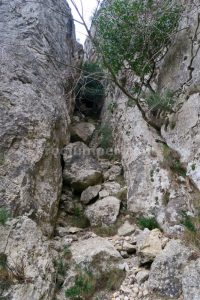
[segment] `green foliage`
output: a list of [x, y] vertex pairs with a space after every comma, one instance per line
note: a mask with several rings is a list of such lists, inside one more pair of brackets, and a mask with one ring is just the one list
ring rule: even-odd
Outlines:
[[88, 62], [83, 64], [82, 69], [82, 75], [77, 85], [76, 92], [77, 97], [77, 101], [80, 103], [86, 101], [89, 103], [93, 104], [94, 107], [98, 105], [99, 101], [101, 103], [103, 99], [105, 94], [104, 87], [102, 83], [103, 76], [103, 72], [99, 65], [96, 63], [88, 63]]
[[4, 153], [0, 153], [0, 165], [3, 165], [4, 163], [5, 158], [4, 157]]
[[80, 300], [84, 300], [88, 299], [93, 295], [95, 291], [96, 283], [95, 279], [92, 273], [88, 271], [82, 271], [76, 276], [74, 285], [70, 288], [68, 288], [65, 292], [65, 296], [73, 300], [77, 299]]
[[169, 167], [172, 171], [180, 176], [186, 177], [186, 171], [182, 166], [180, 160], [178, 158], [177, 154], [170, 149], [167, 145], [163, 145], [163, 152], [164, 162], [163, 162], [165, 167]]
[[117, 107], [117, 103], [112, 101], [113, 102], [110, 102], [107, 108], [110, 113], [111, 111], [112, 115]]
[[65, 291], [65, 296], [73, 300], [86, 300], [93, 299], [95, 293], [100, 290], [105, 289], [109, 291], [113, 291], [119, 288], [122, 282], [125, 277], [125, 272], [122, 270], [115, 268], [111, 269], [111, 270], [98, 275], [96, 273], [95, 275], [89, 270], [79, 270], [79, 271], [75, 279], [75, 282], [73, 286]]
[[96, 25], [97, 29], [96, 39], [104, 57], [115, 73], [117, 73], [124, 68], [125, 63], [136, 75], [142, 78], [153, 71], [155, 63], [162, 55], [166, 46], [170, 43], [173, 33], [176, 32], [181, 10], [179, 5], [170, 0], [153, 1], [149, 0], [114, 0], [109, 2], [104, 6], [100, 10], [94, 21]]
[[182, 217], [181, 224], [185, 226], [187, 229], [188, 230], [192, 232], [196, 232], [197, 230], [195, 225], [194, 222], [193, 218], [190, 216], [188, 216], [186, 212], [182, 212]]
[[112, 146], [113, 143], [112, 138], [113, 140], [112, 133], [112, 128], [106, 125], [103, 126], [102, 125], [99, 131], [100, 135], [100, 145], [103, 149], [107, 149]]
[[64, 247], [63, 254], [64, 258], [69, 259], [71, 258], [72, 254], [70, 249], [69, 246], [65, 245]]
[[192, 170], [194, 171], [196, 168], [196, 164], [192, 164], [191, 167]]
[[79, 214], [81, 215], [68, 215], [67, 220], [68, 224], [71, 226], [77, 227], [80, 228], [84, 228], [82, 229], [89, 227], [90, 224], [88, 219], [85, 217], [83, 213]]
[[57, 273], [58, 274], [64, 277], [65, 276], [68, 269], [69, 269], [69, 265], [66, 263], [62, 257], [58, 257], [56, 260], [55, 258], [53, 262], [54, 266], [54, 267]]
[[7, 265], [7, 255], [4, 253], [0, 253], [0, 269], [6, 269]]
[[174, 103], [173, 94], [172, 92], [168, 90], [168, 91], [164, 92], [166, 93], [161, 94], [157, 92], [155, 93], [150, 93], [148, 97], [147, 96], [146, 101], [150, 109], [153, 110], [161, 109], [162, 111], [166, 111], [170, 112]]
[[10, 215], [7, 209], [5, 208], [0, 208], [0, 224], [5, 225], [5, 224], [7, 221]]
[[138, 226], [142, 229], [149, 228], [147, 229], [152, 230], [156, 228], [159, 228], [159, 225], [156, 220], [155, 217], [140, 217], [138, 220]]
[[182, 166], [179, 160], [174, 160], [170, 167], [172, 171], [173, 171], [179, 175], [180, 176], [186, 177], [186, 171]]

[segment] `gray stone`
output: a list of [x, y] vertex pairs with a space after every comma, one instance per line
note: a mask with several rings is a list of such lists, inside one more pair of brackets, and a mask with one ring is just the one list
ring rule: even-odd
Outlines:
[[181, 240], [171, 240], [167, 245], [163, 251], [157, 256], [152, 264], [149, 276], [149, 288], [153, 291], [161, 296], [175, 298], [180, 296], [182, 292], [182, 282], [183, 270], [192, 254], [191, 250], [182, 244]]
[[140, 284], [144, 283], [147, 279], [148, 281], [149, 275], [149, 271], [147, 270], [141, 270], [143, 271], [139, 271], [136, 276], [137, 282]]
[[94, 185], [96, 186], [91, 186], [87, 188], [87, 189], [82, 192], [80, 200], [85, 204], [87, 204], [92, 200], [97, 197], [101, 189], [101, 185]]
[[85, 215], [88, 218], [92, 226], [108, 226], [115, 223], [116, 220], [119, 213], [120, 207], [120, 200], [115, 197], [110, 196], [99, 200], [93, 204], [88, 206], [85, 211]]
[[140, 236], [136, 237], [137, 243], [137, 252], [140, 257], [141, 264], [142, 263], [152, 262], [157, 255], [162, 251], [163, 246], [162, 239], [163, 237], [161, 231], [158, 229], [151, 230], [153, 231], [146, 230], [140, 234], [138, 235]]
[[[52, 226], [55, 222], [62, 183], [62, 169], [60, 159], [61, 148], [69, 141], [69, 128], [70, 117], [73, 107], [74, 99], [67, 94], [73, 86], [72, 81], [76, 78], [75, 69], [67, 66], [75, 66], [76, 44], [74, 26], [69, 6], [65, 0], [28, 1], [18, 0], [13, 0], [12, 4], [8, 1], [0, 1], [1, 12], [0, 33], [0, 42], [1, 46], [0, 63], [1, 67], [0, 76], [0, 88], [1, 92], [0, 99], [1, 106], [0, 113], [0, 192], [1, 204], [11, 209], [14, 215], [19, 215], [34, 209], [35, 216], [40, 223], [44, 232], [49, 235], [52, 233]], [[61, 14], [56, 11], [61, 11]]]
[[200, 298], [200, 284], [199, 286], [200, 280], [200, 259], [197, 260], [192, 262], [187, 266], [185, 267], [182, 278], [182, 286], [184, 299], [189, 300], [199, 300]]
[[133, 234], [135, 230], [135, 226], [129, 223], [129, 221], [126, 221], [118, 230], [118, 235], [121, 236], [127, 236], [132, 234], [132, 232]]
[[71, 138], [73, 142], [77, 141], [81, 141], [85, 143], [88, 143], [92, 136], [95, 130], [95, 126], [93, 124], [85, 122], [79, 122], [81, 123], [74, 124], [71, 129]]
[[113, 165], [111, 168], [104, 173], [104, 178], [107, 180], [111, 180], [111, 181], [116, 179], [118, 176], [122, 174], [122, 166], [118, 165]]
[[91, 154], [91, 150], [84, 143], [80, 142], [75, 142], [77, 143], [72, 143], [65, 147], [63, 152], [63, 156], [65, 164], [65, 167], [63, 173], [64, 182], [71, 185], [75, 191], [81, 192], [87, 188], [87, 187], [95, 185], [102, 182], [102, 172], [100, 166], [95, 158]]
[[[8, 299], [19, 300], [24, 300], [31, 299], [36, 300], [41, 298], [48, 300], [54, 295], [54, 277], [53, 256], [49, 246], [48, 240], [43, 235], [40, 229], [35, 222], [27, 217], [23, 216], [12, 220], [9, 226], [0, 226], [1, 251], [3, 250], [7, 256], [10, 269], [15, 271], [17, 265], [19, 266], [17, 270], [19, 271], [22, 266], [24, 266], [24, 281], [20, 282], [15, 278], [15, 284], [10, 286], [7, 291], [5, 289], [3, 294], [1, 293], [3, 299], [4, 293], [9, 295]], [[12, 277], [12, 270], [10, 275]]]
[[[103, 274], [107, 274], [110, 272], [114, 272], [117, 277], [119, 281], [119, 285], [125, 274], [122, 269], [123, 269], [122, 258], [118, 251], [113, 247], [112, 243], [103, 238], [99, 237], [89, 238], [90, 239], [80, 241], [72, 244], [70, 248], [72, 254], [72, 258], [75, 264], [80, 268], [84, 270], [87, 269], [92, 270], [93, 276], [97, 276], [98, 280]], [[109, 275], [112, 276], [112, 274]]]

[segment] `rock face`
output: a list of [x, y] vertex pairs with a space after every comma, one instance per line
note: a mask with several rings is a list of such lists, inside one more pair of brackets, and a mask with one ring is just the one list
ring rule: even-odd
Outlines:
[[115, 197], [111, 196], [102, 199], [87, 207], [86, 211], [85, 212], [86, 217], [89, 219], [91, 225], [98, 226], [108, 226], [115, 223], [116, 220], [119, 213], [120, 205], [120, 200]]
[[[0, 288], [0, 294], [3, 298], [2, 299], [24, 300], [29, 299], [37, 300], [42, 298], [45, 299], [52, 299], [54, 292], [54, 287], [52, 283], [55, 277], [53, 265], [53, 257], [50, 251], [48, 241], [43, 236], [41, 231], [36, 224], [36, 223], [27, 217], [21, 217], [18, 219], [12, 220], [11, 225], [6, 227], [0, 226], [0, 238], [1, 242], [0, 251], [0, 255], [5, 252], [10, 270], [10, 278], [13, 277], [14, 283], [11, 282], [11, 286], [9, 289], [9, 280], [5, 278], [2, 278], [2, 269], [0, 276], [1, 287]], [[7, 283], [8, 287], [3, 291], [1, 290], [3, 283]], [[18, 274], [18, 276], [14, 276], [14, 274]]]
[[169, 297], [173, 298], [177, 298], [181, 295], [182, 291], [182, 282], [183, 270], [187, 263], [192, 252], [186, 247], [178, 240], [171, 240], [168, 244], [164, 250], [158, 255], [152, 265], [149, 277], [149, 286], [153, 291], [161, 296]]
[[194, 261], [189, 264], [184, 270], [183, 276], [182, 279], [183, 293], [184, 299], [192, 300], [196, 300], [200, 299], [200, 290], [199, 286], [200, 276], [200, 259], [196, 260], [198, 261]]
[[1, 34], [0, 39], [1, 48], [0, 59], [0, 103], [0, 196], [2, 205], [9, 207], [14, 216], [32, 210], [43, 225], [43, 229], [50, 235], [51, 229], [50, 224], [54, 222], [57, 211], [57, 205], [61, 190], [62, 177], [60, 157], [60, 150], [69, 140], [68, 123], [73, 104], [73, 100], [68, 93], [72, 87], [74, 73], [73, 69], [65, 65], [74, 65], [73, 56], [75, 57], [76, 44], [74, 32], [74, 27], [70, 10], [68, 4], [63, 0], [54, 1], [48, 0], [44, 2], [16, 0], [12, 1], [12, 9], [9, 2], [2, 0], [0, 4], [1, 15], [0, 30]]
[[70, 144], [64, 148], [63, 156], [65, 164], [64, 170], [63, 174], [64, 182], [71, 185], [74, 190], [78, 192], [81, 192], [88, 187], [101, 183], [102, 179], [102, 172], [100, 166], [97, 161], [91, 154], [91, 150], [82, 142], [78, 142]]

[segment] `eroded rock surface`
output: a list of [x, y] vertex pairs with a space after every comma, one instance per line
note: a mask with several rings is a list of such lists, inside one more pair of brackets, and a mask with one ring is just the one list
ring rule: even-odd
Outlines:
[[61, 190], [62, 176], [60, 157], [60, 150], [69, 140], [69, 116], [73, 107], [73, 100], [68, 94], [73, 85], [74, 69], [66, 66], [74, 65], [76, 45], [73, 22], [70, 9], [65, 0], [56, 1], [48, 0], [44, 2], [15, 0], [11, 2], [3, 0], [0, 4], [0, 13], [1, 17], [0, 28], [0, 42], [1, 46], [0, 63], [0, 99], [1, 105], [0, 114], [0, 196], [2, 205], [9, 207], [13, 215], [19, 215], [32, 209], [40, 222], [45, 224], [43, 229], [50, 235], [52, 228], [48, 224], [54, 224], [58, 202]]
[[185, 247], [179, 240], [171, 240], [167, 245], [165, 249], [157, 256], [152, 265], [149, 277], [149, 286], [153, 291], [161, 296], [169, 297], [173, 298], [177, 298], [181, 295], [182, 291], [182, 279], [184, 267], [186, 266], [192, 253], [189, 248]]

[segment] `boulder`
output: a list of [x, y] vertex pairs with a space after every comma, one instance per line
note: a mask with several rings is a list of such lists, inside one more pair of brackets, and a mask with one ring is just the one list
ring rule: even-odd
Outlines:
[[132, 232], [133, 234], [135, 230], [135, 226], [129, 223], [129, 221], [126, 221], [118, 230], [118, 235], [121, 236], [127, 236], [132, 234]]
[[189, 265], [185, 267], [182, 278], [182, 286], [184, 299], [191, 300], [199, 300], [200, 298], [200, 285], [199, 287], [200, 279], [200, 259], [196, 260], [198, 261], [192, 261]]
[[185, 246], [183, 244], [180, 240], [171, 240], [167, 245], [163, 251], [157, 256], [152, 264], [149, 277], [149, 288], [153, 291], [161, 296], [166, 297], [177, 298], [181, 295], [182, 291], [182, 282], [183, 270], [192, 254], [191, 250]]
[[140, 284], [144, 283], [147, 279], [148, 281], [149, 275], [149, 270], [142, 270], [138, 272], [136, 276], [136, 279], [139, 284]]
[[82, 192], [80, 200], [85, 204], [87, 204], [92, 200], [97, 197], [101, 189], [101, 185], [94, 185], [96, 186], [91, 186], [87, 188], [87, 189]]
[[103, 238], [99, 237], [93, 237], [95, 238], [91, 238], [77, 242], [73, 243], [71, 247], [70, 248], [74, 262], [78, 265], [84, 268], [87, 267], [92, 267], [96, 270], [107, 270], [109, 269], [118, 262], [118, 263], [122, 263], [121, 257], [119, 253], [114, 247], [111, 242], [110, 242]]
[[162, 245], [163, 247], [162, 240], [163, 237], [161, 232], [159, 229], [155, 229], [151, 231], [150, 231], [147, 229], [137, 237], [137, 252], [140, 257], [140, 260], [142, 264], [148, 262], [152, 262], [157, 255], [162, 251]]
[[94, 237], [74, 243], [72, 245], [70, 248], [73, 260], [75, 264], [74, 268], [77, 270], [78, 269], [83, 271], [87, 270], [91, 271], [93, 278], [96, 278], [97, 284], [101, 281], [101, 289], [103, 289], [107, 286], [107, 282], [110, 281], [110, 278], [115, 281], [115, 286], [117, 285], [118, 289], [123, 280], [125, 275], [124, 269], [124, 265], [122, 261], [122, 257], [112, 244], [112, 243], [103, 238], [99, 237]]
[[63, 175], [64, 183], [70, 185], [77, 192], [81, 192], [87, 188], [87, 187], [95, 185], [102, 182], [102, 172], [99, 164], [96, 159], [92, 156], [91, 151], [84, 143], [80, 142], [76, 142], [68, 145], [64, 148], [63, 152], [64, 166]]
[[110, 196], [97, 201], [97, 202], [91, 205], [86, 208], [85, 213], [86, 216], [89, 220], [91, 225], [94, 226], [108, 226], [114, 224], [116, 220], [119, 213], [120, 207], [120, 200], [115, 197]]
[[95, 126], [93, 124], [86, 122], [79, 122], [81, 123], [74, 124], [71, 128], [71, 139], [73, 142], [80, 141], [85, 142], [83, 143], [88, 143], [90, 140], [95, 130]]

